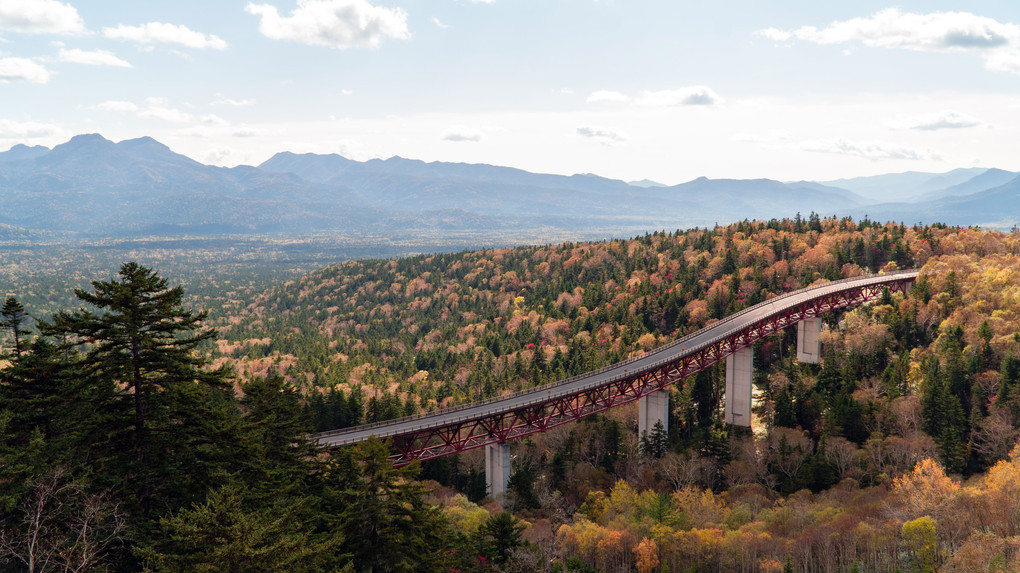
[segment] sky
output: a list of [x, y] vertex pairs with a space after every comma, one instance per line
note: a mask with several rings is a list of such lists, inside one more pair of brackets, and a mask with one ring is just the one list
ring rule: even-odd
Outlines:
[[629, 181], [647, 179], [673, 185], [699, 177], [825, 180], [906, 171], [942, 172], [961, 167], [1020, 168], [1020, 5], [1014, 1], [847, 2], [728, 0], [693, 2], [685, 0], [177, 0], [171, 2], [107, 0], [0, 0], [0, 151], [17, 144], [55, 146], [80, 133], [99, 133], [113, 141], [149, 136], [200, 162], [219, 165], [259, 164], [279, 151], [337, 153], [356, 160], [398, 156], [422, 160], [497, 164], [552, 174], [591, 173]]

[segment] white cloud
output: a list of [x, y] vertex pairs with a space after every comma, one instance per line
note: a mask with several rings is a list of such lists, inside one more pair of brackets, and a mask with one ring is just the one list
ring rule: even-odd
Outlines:
[[132, 68], [132, 65], [109, 51], [101, 50], [88, 51], [79, 49], [70, 49], [60, 48], [58, 55], [58, 60], [65, 62], [76, 63], [90, 65]]
[[237, 100], [229, 98], [221, 98], [214, 101], [210, 103], [211, 106], [228, 105], [236, 107], [240, 107], [249, 106], [255, 104], [257, 100], [251, 99], [247, 99]]
[[115, 28], [105, 27], [102, 32], [107, 38], [128, 41], [143, 44], [154, 44], [158, 43], [177, 44], [192, 48], [210, 48], [221, 50], [227, 48], [227, 43], [219, 37], [191, 30], [184, 26], [158, 22], [151, 22], [137, 26], [120, 25]]
[[821, 44], [834, 44], [858, 40], [868, 46], [901, 48], [922, 51], [962, 49], [983, 49], [1001, 47], [1016, 42], [1020, 35], [1020, 27], [965, 12], [937, 12], [926, 14], [904, 13], [894, 8], [883, 10], [868, 18], [857, 18], [835, 23], [823, 29], [810, 26], [801, 27], [792, 33], [796, 38]]
[[235, 138], [242, 138], [261, 137], [266, 135], [265, 130], [251, 127], [240, 127], [232, 131], [230, 135]]
[[631, 101], [631, 98], [619, 92], [606, 90], [600, 90], [593, 93], [585, 100], [590, 103], [626, 103]]
[[219, 126], [226, 126], [230, 123], [220, 117], [213, 114], [208, 114], [200, 118], [201, 122], [208, 125]]
[[386, 38], [407, 39], [411, 36], [407, 27], [407, 13], [402, 9], [373, 6], [366, 0], [298, 0], [296, 8], [286, 17], [281, 16], [276, 7], [268, 4], [248, 4], [245, 11], [260, 17], [259, 31], [265, 36], [277, 40], [288, 40], [310, 45], [325, 46], [341, 49], [356, 47], [378, 47]]
[[212, 165], [221, 165], [225, 164], [226, 159], [234, 153], [232, 149], [226, 148], [217, 148], [207, 152], [204, 157], [204, 163]]
[[432, 17], [431, 20], [434, 25], [441, 29], [448, 29], [450, 26], [443, 23], [436, 17]]
[[3, 0], [0, 4], [0, 28], [17, 32], [39, 34], [76, 34], [83, 33], [85, 29], [82, 19], [75, 8], [71, 5], [54, 0]]
[[124, 101], [110, 100], [94, 106], [94, 109], [105, 111], [122, 112], [134, 112], [138, 111], [138, 106], [132, 102], [128, 101]]
[[1008, 72], [1020, 75], [1020, 26], [965, 12], [935, 12], [924, 14], [905, 12], [891, 7], [866, 18], [856, 18], [835, 22], [824, 28], [809, 26], [787, 31], [770, 28], [757, 31], [758, 35], [778, 41], [797, 39], [820, 44], [838, 44], [858, 41], [867, 46], [930, 52], [965, 51], [976, 52], [983, 57], [988, 69]]
[[858, 142], [842, 138], [807, 141], [800, 143], [799, 148], [804, 151], [855, 156], [875, 161], [890, 159], [915, 160], [941, 160], [939, 156], [929, 151], [922, 151], [894, 143], [879, 141]]
[[0, 119], [0, 138], [17, 139], [28, 139], [46, 137], [60, 133], [62, 131], [57, 125], [34, 122], [20, 122], [4, 119]]
[[471, 0], [472, 3], [491, 4], [495, 3], [495, 0]]
[[476, 142], [482, 141], [483, 133], [481, 130], [463, 125], [452, 125], [443, 132], [441, 139], [446, 141], [461, 142], [465, 141]]
[[758, 35], [774, 41], [780, 43], [786, 42], [792, 37], [792, 33], [772, 27], [760, 30], [755, 33]]
[[354, 93], [353, 90], [347, 89], [342, 89], [341, 91], [341, 95], [346, 96], [351, 95]]
[[576, 127], [576, 134], [582, 137], [592, 139], [606, 145], [611, 145], [623, 143], [629, 140], [629, 136], [625, 133], [613, 128], [585, 125]]
[[47, 83], [50, 78], [50, 72], [43, 66], [31, 60], [17, 57], [7, 57], [5, 58], [0, 58], [0, 83], [8, 83], [14, 81], [26, 81], [36, 83]]
[[895, 123], [894, 127], [902, 129], [923, 130], [927, 131], [943, 129], [956, 129], [982, 126], [983, 124], [979, 119], [953, 110], [945, 110], [940, 112], [905, 118]]
[[1016, 75], [1020, 75], [1020, 49], [1014, 49], [1010, 50], [998, 50], [985, 56], [985, 60], [986, 68], [990, 70], [1011, 73]]
[[375, 157], [366, 151], [365, 146], [362, 142], [354, 139], [344, 139], [336, 143], [336, 152], [346, 158], [360, 161], [364, 161]]
[[636, 102], [642, 105], [657, 107], [665, 107], [695, 105], [700, 106], [718, 105], [724, 100], [708, 87], [700, 86], [685, 87], [674, 90], [654, 91], [645, 91]]
[[585, 100], [590, 103], [602, 103], [625, 104], [632, 103], [643, 106], [652, 107], [699, 106], [708, 106], [721, 104], [724, 100], [711, 89], [705, 86], [698, 85], [678, 88], [673, 90], [643, 91], [641, 97], [633, 98], [617, 91], [602, 90], [594, 92]]
[[170, 107], [165, 98], [146, 98], [147, 107], [138, 112], [138, 117], [146, 119], [155, 119], [172, 123], [190, 123], [195, 121], [195, 117], [186, 112]]

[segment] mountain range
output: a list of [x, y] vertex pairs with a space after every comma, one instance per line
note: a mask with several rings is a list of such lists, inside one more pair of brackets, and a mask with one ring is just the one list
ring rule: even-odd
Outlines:
[[647, 180], [630, 183], [589, 174], [569, 176], [542, 174], [493, 165], [418, 161], [397, 157], [359, 162], [336, 155], [279, 153], [258, 166], [218, 167], [197, 162], [148, 137], [115, 142], [87, 133], [52, 148], [18, 145], [0, 154], [1, 237], [47, 233], [118, 237], [138, 235], [214, 235], [246, 233], [302, 234], [332, 232], [386, 235], [520, 233], [540, 234], [559, 232], [603, 236], [710, 225], [748, 218], [768, 219], [813, 211], [825, 215], [868, 215], [874, 219], [1007, 227], [1016, 223], [1020, 212], [1020, 182], [1016, 173], [995, 169], [959, 169], [944, 173], [902, 173], [823, 182], [700, 178], [671, 187]]

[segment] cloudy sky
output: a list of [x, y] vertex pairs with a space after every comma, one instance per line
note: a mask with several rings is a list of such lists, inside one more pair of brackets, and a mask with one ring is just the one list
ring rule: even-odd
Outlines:
[[199, 161], [221, 165], [258, 164], [278, 151], [337, 153], [356, 159], [397, 155], [417, 159], [499, 164], [552, 173], [593, 173], [626, 180], [649, 178], [673, 185], [699, 176], [820, 180], [899, 171], [940, 171], [980, 165], [1020, 171], [1020, 6], [1015, 1], [837, 2], [800, 1], [574, 0], [176, 0], [169, 2], [113, 0], [1, 0], [0, 5], [0, 150], [19, 143], [55, 146], [76, 134], [97, 132], [115, 141], [148, 135]]

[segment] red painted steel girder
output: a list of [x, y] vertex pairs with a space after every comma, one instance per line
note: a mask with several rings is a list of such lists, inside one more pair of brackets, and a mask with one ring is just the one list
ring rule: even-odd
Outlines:
[[885, 289], [904, 292], [917, 276], [915, 271], [898, 277], [894, 275], [878, 283], [856, 285], [850, 281], [845, 288], [822, 294], [799, 303], [781, 307], [757, 320], [740, 325], [705, 343], [690, 349], [681, 348], [681, 353], [670, 359], [657, 362], [647, 367], [634, 370], [600, 385], [583, 388], [572, 394], [553, 396], [550, 389], [547, 399], [539, 398], [522, 406], [494, 411], [481, 416], [466, 417], [402, 433], [390, 434], [397, 453], [391, 457], [396, 465], [448, 455], [490, 444], [503, 442], [546, 430], [635, 400], [676, 383], [723, 360], [731, 354], [804, 319], [818, 316], [826, 312], [863, 303], [880, 297]]

